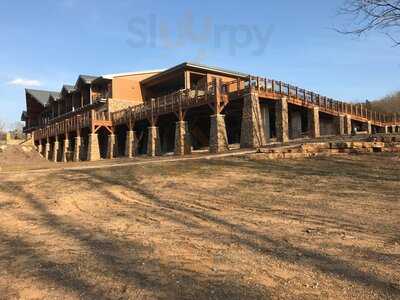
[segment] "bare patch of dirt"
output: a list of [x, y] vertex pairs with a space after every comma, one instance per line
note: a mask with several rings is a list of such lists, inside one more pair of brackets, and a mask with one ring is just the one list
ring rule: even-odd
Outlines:
[[253, 157], [216, 159], [130, 166], [91, 170], [57, 170], [46, 173], [0, 174], [0, 299], [368, 299], [400, 299], [400, 163], [389, 154], [365, 155], [277, 161], [260, 160]]

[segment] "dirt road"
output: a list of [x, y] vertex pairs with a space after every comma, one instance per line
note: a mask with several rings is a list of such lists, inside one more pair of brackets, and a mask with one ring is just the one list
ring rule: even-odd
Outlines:
[[400, 160], [392, 155], [367, 155], [276, 161], [260, 160], [255, 156], [244, 158], [233, 157], [94, 169], [56, 170], [40, 173], [0, 174], [0, 299], [400, 299]]

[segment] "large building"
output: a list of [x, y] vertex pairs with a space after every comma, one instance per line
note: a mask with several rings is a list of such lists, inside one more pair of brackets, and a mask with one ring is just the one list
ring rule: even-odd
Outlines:
[[26, 123], [25, 132], [31, 134], [33, 141], [43, 156], [51, 160], [64, 162], [125, 156], [130, 157], [140, 154], [154, 156], [172, 152], [178, 155], [188, 154], [195, 150], [206, 149], [213, 153], [228, 151], [233, 143], [243, 148], [263, 147], [272, 141], [285, 143], [292, 139], [336, 135], [347, 135], [357, 132], [398, 132], [400, 123], [394, 115], [378, 113], [368, 110], [361, 104], [355, 105], [330, 99], [309, 91], [277, 81], [228, 70], [191, 63], [183, 63], [169, 69], [97, 76], [80, 75], [74, 85], [64, 85], [60, 91], [26, 90], [26, 108], [21, 117]]

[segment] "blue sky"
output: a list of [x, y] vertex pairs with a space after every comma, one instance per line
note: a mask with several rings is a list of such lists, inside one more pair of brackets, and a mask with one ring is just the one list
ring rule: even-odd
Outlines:
[[288, 82], [336, 99], [351, 101], [379, 98], [398, 89], [399, 58], [400, 48], [393, 48], [391, 42], [382, 33], [373, 33], [361, 38], [341, 35], [332, 29], [342, 24], [343, 20], [336, 12], [343, 0], [322, 1], [318, 0], [296, 1], [291, 0], [271, 1], [207, 1], [116, 0], [112, 1], [96, 0], [2, 0], [0, 4], [0, 119], [10, 123], [18, 120], [25, 106], [24, 87], [55, 90], [60, 90], [63, 83], [74, 83], [80, 73], [97, 75], [121, 72], [164, 68], [186, 61], [192, 61], [237, 70]]

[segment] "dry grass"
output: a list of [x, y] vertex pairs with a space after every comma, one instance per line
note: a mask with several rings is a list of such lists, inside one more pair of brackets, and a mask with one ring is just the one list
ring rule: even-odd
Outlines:
[[400, 203], [400, 161], [392, 155], [363, 155], [309, 160], [266, 161], [251, 157], [193, 161], [92, 170], [65, 171], [37, 174], [0, 175], [0, 295], [5, 299], [281, 299], [400, 299]]

